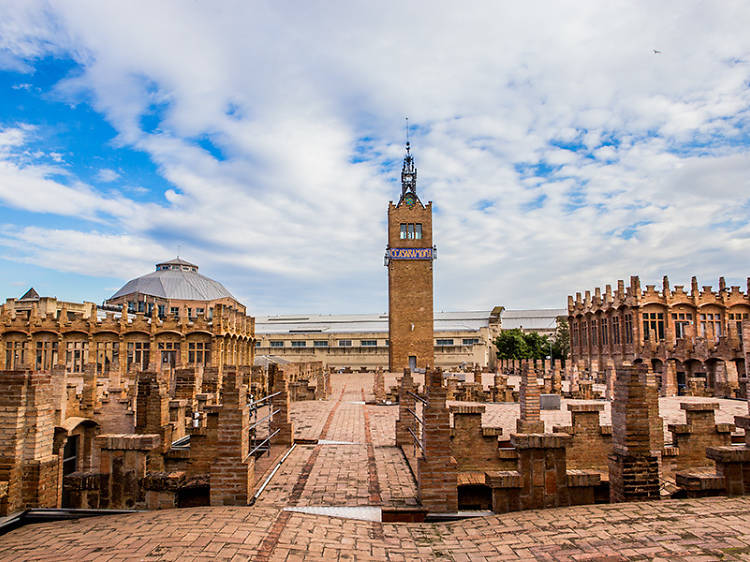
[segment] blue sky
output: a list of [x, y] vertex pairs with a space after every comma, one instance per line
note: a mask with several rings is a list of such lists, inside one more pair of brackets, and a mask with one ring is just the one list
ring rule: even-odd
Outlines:
[[6, 298], [21, 295], [29, 286], [66, 300], [103, 301], [129, 279], [152, 270], [156, 262], [179, 254], [224, 284], [256, 314], [291, 312], [375, 312], [387, 310], [386, 269], [382, 266], [387, 202], [397, 196], [407, 114], [422, 199], [435, 201], [436, 309], [565, 307], [567, 295], [640, 273], [643, 283], [660, 283], [663, 274], [679, 285], [697, 274], [701, 284], [716, 284], [720, 274], [744, 289], [750, 245], [750, 39], [743, 25], [750, 19], [747, 3], [680, 2], [603, 4], [595, 2], [501, 4], [478, 2], [469, 10], [452, 3], [328, 3], [326, 12], [292, 2], [192, 4], [5, 1], [0, 30], [0, 288]]

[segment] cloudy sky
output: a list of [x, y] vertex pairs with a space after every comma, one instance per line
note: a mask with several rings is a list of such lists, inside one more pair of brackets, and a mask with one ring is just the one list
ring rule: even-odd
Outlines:
[[32, 284], [44, 296], [100, 302], [131, 278], [151, 271], [155, 262], [179, 255], [200, 265], [202, 273], [221, 281], [256, 314], [292, 312], [381, 312], [387, 310], [387, 280], [383, 260], [387, 203], [398, 196], [406, 114], [409, 118], [421, 199], [434, 201], [436, 310], [566, 306], [566, 295], [640, 273], [643, 283], [659, 283], [666, 272], [674, 284], [689, 284], [691, 274], [716, 287], [719, 274], [744, 288], [750, 252], [750, 35], [748, 2], [323, 2], [46, 2], [0, 0], [0, 289], [3, 298], [20, 295]]

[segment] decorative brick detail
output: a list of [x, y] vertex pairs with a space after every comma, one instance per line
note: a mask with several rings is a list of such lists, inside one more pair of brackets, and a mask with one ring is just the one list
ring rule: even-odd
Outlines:
[[175, 399], [187, 400], [189, 405], [192, 405], [201, 386], [196, 367], [182, 368], [175, 370]]
[[750, 448], [744, 447], [723, 446], [721, 447], [712, 447], [708, 448], [706, 453], [709, 459], [715, 460], [716, 466], [716, 471], [717, 475], [724, 478], [725, 488], [725, 493], [730, 496], [750, 494]]
[[526, 363], [523, 367], [520, 384], [520, 419], [517, 420], [517, 433], [544, 433], [544, 423], [540, 417], [540, 393], [538, 384], [536, 371]]
[[663, 441], [659, 442], [658, 433], [654, 426], [661, 423], [658, 413], [658, 397], [651, 396], [656, 393], [656, 389], [647, 385], [647, 372], [641, 367], [625, 366], [617, 369], [615, 385], [615, 399], [612, 406], [613, 452], [609, 459], [610, 501], [615, 502], [659, 499], [660, 457]]
[[563, 434], [511, 434], [511, 443], [516, 448], [518, 455], [518, 471], [521, 475], [522, 480], [519, 492], [519, 500], [521, 509], [529, 509], [564, 506], [570, 505], [570, 496], [568, 488], [565, 447], [570, 443], [570, 436]]
[[571, 426], [562, 427], [558, 426], [553, 428], [554, 433], [564, 433], [571, 436], [571, 440], [567, 450], [567, 468], [572, 469], [588, 469], [606, 471], [609, 465], [608, 457], [612, 452], [612, 435], [611, 426], [600, 426], [600, 414], [604, 409], [604, 404], [599, 403], [581, 404], [574, 404], [568, 403], [567, 408], [571, 413]]
[[458, 508], [457, 477], [456, 462], [451, 455], [450, 430], [450, 414], [446, 406], [446, 390], [442, 385], [443, 373], [439, 369], [426, 372], [426, 403], [423, 409], [423, 455], [418, 458], [417, 467], [418, 499], [429, 512], [456, 512]]
[[673, 434], [673, 444], [678, 448], [679, 453], [675, 460], [675, 469], [680, 470], [691, 468], [711, 466], [712, 464], [706, 456], [707, 448], [731, 445], [731, 433], [734, 429], [734, 424], [723, 423], [715, 424], [715, 410], [719, 409], [719, 403], [681, 403], [681, 407], [686, 413], [686, 424], [668, 424], [668, 430]]
[[108, 474], [107, 489], [100, 492], [101, 507], [117, 509], [143, 507], [145, 499], [143, 491], [139, 484], [148, 470], [160, 470], [162, 462], [160, 449], [161, 441], [160, 435], [127, 435], [107, 434], [97, 436], [95, 440], [95, 446], [99, 449], [100, 473]]

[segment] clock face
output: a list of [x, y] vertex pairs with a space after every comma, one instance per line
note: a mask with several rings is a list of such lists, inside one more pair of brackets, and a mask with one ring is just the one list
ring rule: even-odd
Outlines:
[[409, 194], [407, 194], [404, 199], [405, 203], [409, 206], [411, 207], [412, 206], [415, 204], [415, 199], [413, 195]]

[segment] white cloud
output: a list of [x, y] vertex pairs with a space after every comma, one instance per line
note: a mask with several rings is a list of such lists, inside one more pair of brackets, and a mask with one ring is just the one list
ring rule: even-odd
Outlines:
[[116, 180], [120, 177], [120, 174], [114, 170], [105, 168], [99, 170], [97, 174], [97, 179], [101, 182], [107, 183], [112, 182]]
[[[117, 142], [147, 152], [170, 183], [158, 205], [130, 199], [141, 187], [106, 194], [73, 178], [64, 185], [55, 179], [56, 168], [21, 163], [10, 157], [24, 146], [21, 129], [0, 131], [0, 198], [10, 207], [99, 221], [116, 234], [13, 228], [4, 234], [5, 244], [28, 248], [19, 258], [39, 263], [52, 258], [44, 249], [44, 238], [58, 239], [59, 266], [92, 273], [115, 270], [127, 260], [140, 266], [175, 252], [170, 246], [182, 243], [220, 280], [225, 276], [257, 312], [285, 310], [383, 310], [387, 303], [383, 259], [386, 201], [397, 198], [404, 114], [411, 116], [421, 195], [437, 204], [435, 240], [440, 249], [436, 270], [437, 308], [508, 306], [564, 306], [566, 294], [638, 273], [657, 279], [666, 272], [675, 280], [696, 274], [737, 278], [746, 274], [749, 163], [747, 153], [750, 64], [750, 38], [745, 30], [750, 8], [737, 1], [721, 9], [695, 2], [658, 5], [638, 1], [624, 10], [594, 2], [505, 4], [477, 3], [469, 10], [454, 3], [328, 4], [328, 11], [297, 4], [211, 6], [164, 2], [144, 5], [84, 2], [14, 8], [0, 28], [0, 48], [21, 65], [47, 53], [66, 53], [79, 61], [84, 69], [56, 86], [72, 103], [88, 100], [118, 131]], [[98, 171], [98, 181], [139, 186], [139, 180], [118, 164]], [[195, 138], [208, 137], [227, 158], [219, 160], [195, 144]], [[141, 117], [161, 111], [158, 132], [142, 131]], [[79, 246], [93, 253], [97, 264], [80, 258]], [[121, 249], [110, 253], [97, 249], [101, 244]]]

